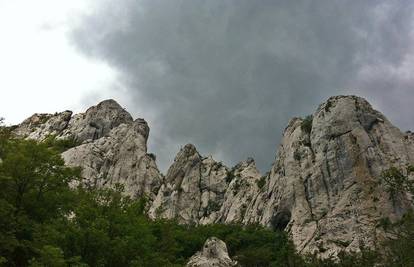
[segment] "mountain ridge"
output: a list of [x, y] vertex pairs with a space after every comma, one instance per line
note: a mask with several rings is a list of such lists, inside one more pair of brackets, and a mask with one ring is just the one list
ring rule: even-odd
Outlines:
[[385, 235], [376, 226], [379, 220], [386, 217], [396, 221], [410, 206], [408, 195], [400, 195], [397, 203], [392, 203], [381, 180], [382, 172], [391, 167], [404, 168], [414, 163], [414, 134], [402, 132], [390, 123], [384, 115], [374, 109], [365, 99], [355, 96], [334, 96], [321, 104], [311, 116], [291, 119], [286, 128], [270, 172], [262, 176], [255, 166], [254, 160], [248, 159], [230, 168], [212, 158], [200, 155], [195, 146], [190, 144], [185, 145], [179, 152], [165, 175], [158, 170], [154, 155], [147, 153], [147, 142], [149, 135], [149, 125], [142, 119], [133, 120], [132, 116], [113, 100], [106, 100], [88, 109], [83, 113], [73, 115], [70, 111], [53, 114], [35, 114], [16, 127], [13, 132], [17, 136], [41, 141], [52, 135], [57, 139], [73, 138], [79, 143], [61, 154], [68, 165], [82, 167], [86, 183], [95, 186], [113, 186], [118, 183], [124, 184], [127, 194], [133, 197], [147, 196], [149, 200], [148, 216], [154, 219], [161, 218], [177, 220], [182, 223], [208, 224], [213, 223], [257, 223], [276, 229], [287, 230], [298, 250], [303, 253], [317, 253], [322, 257], [336, 256], [340, 251], [358, 251], [361, 242], [373, 248]]

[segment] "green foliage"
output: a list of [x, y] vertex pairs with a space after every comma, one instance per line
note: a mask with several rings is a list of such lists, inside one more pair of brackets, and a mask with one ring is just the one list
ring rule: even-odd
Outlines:
[[[382, 179], [384, 182], [387, 188], [387, 192], [390, 194], [390, 198], [395, 202], [398, 194], [408, 192], [414, 195], [414, 181], [410, 180], [408, 176], [403, 174], [402, 171], [397, 168], [393, 167], [390, 168], [382, 173]], [[409, 166], [407, 169], [407, 173], [413, 172], [412, 171], [413, 167]]]
[[48, 147], [54, 149], [58, 152], [61, 153], [73, 147], [77, 146], [81, 144], [81, 142], [77, 141], [76, 138], [72, 137], [61, 139], [57, 139], [55, 135], [50, 135], [42, 142]]
[[388, 248], [386, 257], [387, 261], [387, 266], [414, 266], [414, 253], [413, 255], [414, 247], [414, 212], [411, 210], [403, 216], [401, 220], [393, 224], [392, 223], [392, 227], [387, 228], [387, 232], [391, 234], [392, 238], [386, 242], [386, 247]]
[[66, 263], [64, 257], [63, 252], [60, 248], [51, 246], [49, 245], [45, 245], [39, 252], [39, 256], [30, 260], [30, 266], [35, 267], [49, 266], [52, 267], [65, 267]]
[[235, 178], [234, 173], [233, 171], [229, 171], [227, 174], [226, 181], [226, 183], [229, 183]]
[[256, 183], [259, 189], [262, 189], [266, 183], [266, 178], [267, 178], [266, 176], [262, 176], [259, 180], [256, 181]]
[[301, 127], [302, 131], [308, 134], [310, 134], [312, 129], [313, 116], [312, 115], [308, 115], [308, 117], [307, 115], [303, 121], [302, 120]]
[[[379, 223], [379, 226], [383, 228], [387, 232], [390, 237], [390, 239], [385, 242], [386, 251], [385, 260], [385, 266], [414, 266], [414, 212], [412, 209], [403, 215], [402, 219], [393, 223], [390, 219], [386, 218], [382, 219]], [[412, 180], [400, 170], [393, 167], [383, 173], [382, 178], [386, 185], [391, 198], [396, 201], [397, 195], [407, 193], [414, 194], [414, 185]], [[414, 171], [413, 166], [408, 166], [406, 173], [409, 174]], [[410, 200], [414, 203], [414, 199]]]
[[78, 170], [67, 168], [59, 155], [42, 144], [31, 141], [6, 139], [1, 143], [2, 159], [0, 166], [0, 255], [11, 265], [23, 266], [27, 264], [28, 260], [39, 254], [34, 237], [41, 224], [46, 224], [55, 219], [64, 217], [70, 210], [73, 198], [73, 194], [68, 185], [79, 176]]

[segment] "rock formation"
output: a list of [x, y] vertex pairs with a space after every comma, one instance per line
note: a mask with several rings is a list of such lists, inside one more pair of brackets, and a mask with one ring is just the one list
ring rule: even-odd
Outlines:
[[236, 266], [238, 262], [231, 260], [228, 254], [227, 248], [225, 243], [221, 240], [217, 238], [211, 236], [205, 243], [202, 249], [191, 257], [189, 261], [186, 266], [191, 267], [229, 267]]
[[90, 108], [86, 112], [73, 115], [71, 111], [53, 114], [35, 114], [19, 125], [13, 132], [17, 136], [41, 141], [51, 136], [57, 139], [65, 139], [72, 138], [77, 146], [73, 147], [62, 153], [63, 158], [68, 165], [81, 167], [85, 183], [96, 186], [113, 186], [117, 183], [122, 184], [125, 188], [126, 193], [133, 197], [146, 195], [150, 200], [155, 198], [162, 181], [162, 177], [156, 165], [154, 156], [147, 153], [147, 141], [149, 134], [149, 128], [145, 120], [141, 119], [134, 120], [129, 113], [113, 100], [106, 100]]
[[224, 200], [224, 196], [229, 182], [227, 178], [229, 171], [222, 163], [214, 161], [212, 157], [202, 157], [193, 145], [188, 144], [180, 150], [165, 177], [164, 183], [161, 187], [149, 211], [149, 217], [154, 218], [176, 219], [182, 223], [199, 223], [204, 224], [216, 221], [221, 206]]
[[104, 101], [82, 113], [74, 115], [69, 111], [53, 114], [36, 114], [27, 119], [14, 130], [16, 136], [41, 140], [52, 135], [59, 139], [72, 138], [80, 144], [66, 151], [62, 155], [68, 165], [81, 166], [87, 182], [99, 186], [112, 186], [116, 183], [122, 183], [130, 196], [148, 195], [150, 201], [148, 214], [152, 219], [160, 218], [175, 219], [182, 223], [204, 224], [209, 223], [258, 223], [276, 229], [287, 231], [299, 251], [303, 253], [317, 253], [323, 257], [334, 256], [340, 251], [358, 250], [361, 243], [374, 248], [383, 237], [383, 233], [377, 226], [380, 219], [398, 220], [410, 206], [410, 195], [402, 194], [392, 200], [381, 178], [382, 172], [391, 167], [402, 169], [414, 164], [414, 133], [403, 133], [395, 127], [379, 112], [373, 109], [366, 100], [353, 96], [336, 96], [320, 105], [312, 116], [292, 119], [285, 130], [275, 161], [269, 173], [263, 176], [259, 173], [252, 158], [240, 163], [231, 169], [209, 157], [202, 157], [193, 145], [186, 145], [180, 150], [164, 178], [160, 173], [155, 162], [155, 156], [147, 153], [148, 125], [143, 119], [135, 120], [113, 100]]
[[204, 213], [202, 207], [206, 207], [209, 199], [200, 197], [204, 194], [209, 196], [211, 191], [204, 181], [211, 181], [211, 177], [201, 174], [204, 167], [202, 158], [192, 145], [181, 151], [167, 174], [167, 184], [163, 185], [151, 211], [152, 217], [175, 218], [182, 222], [201, 223], [221, 222], [226, 223], [258, 223], [275, 229], [288, 231], [298, 250], [303, 253], [317, 253], [323, 257], [334, 256], [340, 251], [357, 251], [361, 244], [372, 247], [376, 246], [383, 237], [382, 231], [377, 227], [380, 220], [386, 218], [397, 220], [410, 206], [409, 195], [400, 195], [397, 201], [392, 201], [381, 179], [382, 172], [393, 166], [403, 170], [414, 163], [414, 146], [412, 133], [403, 133], [395, 127], [380, 113], [374, 110], [368, 102], [361, 98], [352, 96], [339, 96], [331, 98], [320, 106], [313, 115], [303, 119], [293, 118], [285, 130], [280, 147], [270, 173], [264, 176], [260, 175], [251, 159], [237, 165], [231, 170], [221, 165], [221, 173], [213, 177], [214, 184], [221, 184], [220, 190], [213, 195], [216, 211]]
[[270, 227], [288, 231], [298, 250], [303, 253], [316, 252], [323, 257], [337, 254], [340, 250], [358, 250], [361, 243], [371, 247], [375, 246], [382, 235], [377, 223], [383, 218], [397, 219], [408, 209], [407, 195], [402, 195], [397, 202], [391, 201], [381, 181], [381, 172], [393, 166], [403, 169], [414, 163], [414, 147], [411, 134], [405, 134], [395, 127], [380, 113], [374, 110], [368, 102], [361, 98], [352, 96], [339, 96], [331, 98], [320, 106], [312, 116], [305, 119], [292, 119], [284, 133], [281, 145], [263, 191], [258, 194], [250, 204], [244, 222], [257, 222]]
[[264, 187], [266, 177], [261, 177], [260, 173], [257, 169], [253, 159], [250, 158], [245, 161], [238, 163], [231, 171], [227, 179], [231, 180], [224, 196], [224, 200], [216, 220], [215, 222], [226, 223], [243, 223], [245, 220], [245, 214], [249, 213], [252, 206], [251, 204], [256, 196]]

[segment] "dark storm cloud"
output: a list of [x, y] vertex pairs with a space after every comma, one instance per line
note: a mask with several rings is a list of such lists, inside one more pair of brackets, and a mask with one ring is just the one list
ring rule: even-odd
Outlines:
[[[388, 114], [399, 116], [380, 97], [388, 97], [395, 104], [399, 99], [404, 102], [398, 109], [411, 108], [413, 79], [411, 75], [413, 64], [412, 20], [413, 6], [410, 1], [229, 1], [200, 1], [194, 0], [182, 1], [137, 1], [128, 0], [102, 2], [91, 15], [86, 16], [72, 33], [73, 42], [85, 55], [105, 61], [119, 70], [120, 80], [133, 108], [133, 113], [149, 120], [151, 130], [150, 149], [156, 152], [162, 168], [166, 167], [180, 146], [189, 142], [194, 143], [203, 154], [213, 154], [216, 159], [232, 164], [252, 155], [262, 170], [268, 169], [272, 161], [284, 127], [292, 116], [302, 116], [312, 112], [320, 102], [333, 95], [353, 92], [365, 96]], [[407, 113], [404, 118], [399, 119], [400, 126], [413, 126], [414, 122]], [[395, 72], [388, 74], [389, 68]]]

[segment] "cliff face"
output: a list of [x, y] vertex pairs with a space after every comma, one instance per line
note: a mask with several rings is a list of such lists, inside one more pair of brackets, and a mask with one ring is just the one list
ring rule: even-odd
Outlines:
[[182, 223], [259, 223], [266, 226], [288, 231], [300, 253], [317, 252], [323, 257], [335, 254], [342, 250], [358, 250], [360, 243], [374, 247], [383, 236], [377, 225], [382, 218], [398, 219], [410, 206], [409, 195], [402, 194], [392, 201], [380, 176], [383, 171], [393, 166], [402, 169], [414, 164], [414, 134], [403, 133], [395, 127], [380, 113], [374, 110], [366, 100], [353, 96], [336, 96], [320, 105], [313, 115], [305, 119], [297, 118], [292, 119], [285, 130], [275, 161], [269, 173], [263, 176], [257, 170], [253, 159], [249, 159], [229, 168], [209, 157], [202, 157], [193, 145], [186, 145], [180, 150], [164, 178], [158, 171], [154, 155], [147, 154], [148, 124], [142, 119], [135, 120], [113, 100], [105, 101], [89, 109], [84, 113], [73, 115], [70, 111], [54, 114], [35, 114], [17, 127], [14, 132], [17, 136], [41, 140], [53, 134], [58, 139], [73, 138], [80, 144], [66, 151], [62, 155], [68, 165], [82, 167], [86, 182], [98, 186], [111, 186], [117, 183], [123, 184], [130, 196], [148, 196], [150, 200], [148, 214], [152, 218], [176, 219]]
[[52, 135], [57, 139], [73, 139], [77, 145], [61, 154], [68, 165], [81, 167], [86, 184], [99, 186], [113, 186], [117, 183], [124, 184], [126, 193], [134, 197], [146, 195], [151, 199], [155, 198], [161, 183], [162, 177], [156, 165], [154, 156], [147, 153], [147, 141], [149, 134], [149, 128], [145, 120], [141, 119], [134, 120], [129, 113], [113, 100], [106, 100], [90, 108], [86, 112], [73, 115], [71, 111], [53, 114], [36, 114], [27, 119], [13, 131], [18, 136], [41, 141]]
[[263, 191], [258, 194], [244, 222], [257, 222], [275, 228], [284, 229], [290, 233], [299, 252], [317, 252], [322, 256], [334, 255], [341, 250], [358, 250], [360, 243], [370, 246], [376, 246], [377, 240], [382, 238], [382, 234], [377, 225], [381, 218], [398, 219], [409, 206], [406, 195], [399, 196], [398, 201], [392, 202], [381, 180], [381, 172], [393, 166], [403, 169], [414, 163], [414, 148], [411, 134], [403, 134], [380, 113], [376, 111], [363, 98], [339, 96], [331, 98], [317, 109], [312, 118], [291, 120], [285, 131], [279, 150]]
[[167, 173], [163, 184], [160, 189], [156, 198], [149, 211], [149, 217], [154, 218], [176, 219], [182, 223], [212, 223], [217, 219], [219, 210], [223, 203], [224, 199], [224, 195], [228, 187], [228, 168], [221, 163], [216, 162], [210, 157], [202, 157], [193, 145], [189, 144], [181, 149]]

